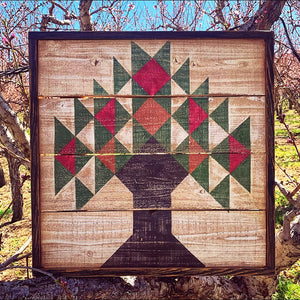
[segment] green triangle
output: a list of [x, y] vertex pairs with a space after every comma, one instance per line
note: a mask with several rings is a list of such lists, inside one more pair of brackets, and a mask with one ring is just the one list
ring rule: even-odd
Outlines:
[[75, 183], [76, 191], [76, 209], [81, 209], [93, 196], [93, 195], [89, 189], [77, 178], [76, 179]]
[[97, 115], [98, 112], [106, 106], [111, 99], [109, 98], [94, 98], [94, 115]]
[[131, 42], [131, 53], [132, 71], [132, 75], [135, 75], [151, 58], [151, 56], [149, 55], [135, 43], [133, 42]]
[[246, 189], [250, 192], [251, 190], [251, 158], [249, 155], [237, 168], [232, 171], [231, 175]]
[[80, 101], [76, 98], [74, 100], [75, 119], [75, 134], [77, 135], [93, 118], [93, 116]]
[[160, 64], [166, 72], [170, 75], [170, 42], [166, 42], [163, 47], [159, 50], [153, 58]]
[[133, 115], [137, 112], [140, 107], [146, 102], [147, 98], [145, 97], [141, 98], [133, 98], [132, 101], [132, 105]]
[[203, 161], [191, 174], [196, 181], [207, 191], [209, 190], [209, 161], [208, 157], [203, 160]]
[[132, 95], [142, 95], [149, 96], [147, 92], [134, 80], [132, 80]]
[[171, 118], [169, 118], [154, 135], [154, 138], [163, 146], [166, 151], [166, 152], [170, 152], [171, 148]]
[[173, 115], [173, 117], [182, 127], [186, 132], [189, 132], [189, 99], [187, 99], [175, 112]]
[[233, 137], [239, 142], [243, 145], [249, 150], [251, 150], [250, 131], [250, 117], [248, 117], [242, 124], [231, 133], [232, 138]]
[[122, 155], [117, 155], [115, 159], [115, 163], [116, 173], [129, 161], [132, 156], [133, 155], [128, 154], [124, 154]]
[[212, 153], [217, 154], [229, 153], [230, 149], [229, 148], [229, 137], [227, 136], [222, 142], [213, 149]]
[[217, 146], [213, 149], [212, 153], [212, 157], [221, 165], [228, 171], [230, 170], [229, 148], [229, 137], [227, 137]]
[[117, 172], [120, 168], [124, 166], [132, 156], [129, 152], [126, 147], [124, 147], [115, 137], [115, 151], [119, 154], [115, 156], [115, 171]]
[[95, 158], [95, 194], [114, 176], [114, 173], [109, 169], [97, 158]]
[[93, 89], [94, 95], [108, 95], [108, 94], [102, 86], [94, 79], [93, 82]]
[[157, 96], [162, 95], [171, 95], [171, 81], [169, 80], [155, 95]]
[[75, 140], [75, 153], [78, 154], [88, 154], [92, 153], [90, 149], [85, 146], [77, 137]]
[[79, 155], [81, 156], [77, 156], [75, 157], [75, 161], [76, 173], [77, 173], [83, 168], [92, 157], [92, 155]]
[[141, 125], [133, 118], [133, 152], [138, 153], [141, 147], [151, 138], [151, 134]]
[[195, 98], [193, 97], [192, 99], [208, 114], [209, 112], [209, 98], [205, 97], [195, 97]]
[[228, 174], [221, 182], [211, 193], [211, 194], [215, 199], [218, 203], [219, 203], [225, 208], [229, 208], [230, 182], [230, 178]]
[[208, 152], [209, 150], [209, 133], [208, 135], [209, 122], [208, 118], [202, 122], [191, 134], [191, 136], [204, 150]]
[[188, 137], [176, 148], [175, 152], [178, 153], [188, 153], [189, 151], [189, 137]]
[[110, 131], [109, 131], [101, 124], [95, 119], [94, 133], [95, 141], [95, 152], [97, 153], [103, 147], [111, 140], [113, 136]]
[[129, 153], [129, 152], [125, 146], [121, 143], [119, 141], [117, 138], [114, 138], [115, 146], [115, 152], [119, 154]]
[[229, 153], [222, 153], [224, 154], [217, 153], [213, 153], [212, 156], [215, 160], [229, 172], [230, 168], [230, 162]]
[[188, 173], [189, 171], [189, 155], [187, 154], [182, 154], [181, 153], [172, 155], [176, 160], [176, 162], [177, 160]]
[[76, 173], [78, 173], [92, 157], [91, 155], [84, 155], [86, 154], [90, 154], [92, 153], [77, 137], [75, 140], [75, 148], [76, 154], [84, 154], [82, 155], [78, 155], [75, 157], [75, 161]]
[[68, 170], [58, 161], [55, 159], [54, 165], [55, 173], [55, 195], [72, 179], [74, 175]]
[[188, 94], [190, 94], [190, 64], [189, 57], [183, 64], [172, 77], [173, 80]]
[[211, 118], [227, 132], [228, 132], [229, 125], [228, 116], [228, 98], [226, 98], [210, 115]]
[[55, 117], [54, 116], [55, 129], [55, 140], [54, 145], [55, 143], [54, 150], [55, 154], [58, 154], [74, 137], [75, 136]]
[[204, 95], [209, 94], [209, 78], [207, 78], [194, 92], [193, 94], [196, 95]]
[[120, 129], [124, 127], [124, 126], [128, 121], [131, 117], [131, 116], [125, 108], [117, 101], [115, 101], [115, 134], [119, 132]]
[[117, 94], [131, 78], [131, 77], [121, 64], [119, 63], [115, 57], [113, 59], [113, 64], [114, 82], [114, 94]]

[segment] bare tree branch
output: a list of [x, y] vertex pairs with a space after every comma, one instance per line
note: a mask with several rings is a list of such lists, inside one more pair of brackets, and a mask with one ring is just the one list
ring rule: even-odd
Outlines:
[[274, 22], [278, 20], [284, 6], [286, 2], [286, 0], [275, 1], [269, 0], [263, 0], [262, 4], [255, 14], [246, 22], [237, 29], [241, 31], [265, 30], [270, 30], [271, 26], [275, 23]]
[[9, 258], [4, 262], [0, 264], [0, 270], [2, 270], [4, 269], [12, 263], [24, 258], [24, 256], [20, 257], [20, 256], [24, 251], [30, 244], [32, 240], [32, 236], [30, 236], [27, 240], [15, 254]]
[[28, 72], [29, 70], [29, 66], [27, 65], [23, 66], [21, 66], [17, 68], [11, 69], [5, 71], [1, 71], [0, 73], [0, 77], [7, 77], [22, 73]]
[[48, 15], [44, 14], [43, 16], [42, 14], [42, 19], [40, 29], [42, 31], [46, 31], [47, 29], [48, 24], [51, 23], [62, 26], [65, 25], [69, 25], [71, 24], [70, 20], [59, 20], [53, 16], [52, 15]]
[[23, 127], [17, 115], [5, 101], [1, 93], [0, 94], [0, 116], [1, 122], [3, 122], [6, 126], [10, 132], [13, 137], [15, 143], [23, 154], [24, 158], [30, 160], [30, 146], [29, 137], [26, 131]]
[[30, 167], [30, 161], [24, 157], [22, 151], [18, 148], [16, 144], [9, 135], [7, 129], [2, 125], [4, 124], [0, 124], [0, 148], [4, 150], [7, 154], [12, 156], [19, 160], [19, 161], [29, 169]]
[[300, 57], [295, 48], [292, 42], [288, 33], [288, 31], [286, 25], [284, 21], [280, 16], [279, 18], [281, 21], [284, 27], [285, 33], [289, 43], [291, 49], [293, 53], [299, 62], [300, 62]]
[[285, 189], [285, 188], [280, 182], [278, 179], [275, 179], [275, 182], [277, 186], [281, 192], [286, 198], [295, 208], [296, 209], [300, 211], [300, 201], [294, 199], [293, 197], [296, 193], [294, 193], [295, 190], [297, 191], [299, 188], [300, 184], [297, 185], [297, 186], [293, 192], [291, 193]]

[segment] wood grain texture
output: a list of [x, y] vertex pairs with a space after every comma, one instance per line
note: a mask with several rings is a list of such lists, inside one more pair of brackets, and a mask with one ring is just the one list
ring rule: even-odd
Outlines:
[[33, 205], [35, 266], [61, 274], [94, 276], [105, 275], [165, 275], [170, 276], [200, 274], [269, 274], [274, 266], [273, 111], [268, 108], [272, 103], [273, 75], [272, 71], [273, 41], [269, 33], [203, 33], [147, 33], [91, 33], [31, 34], [31, 68], [33, 72], [32, 132], [36, 132], [38, 139], [33, 138]]
[[[39, 43], [39, 53], [38, 96], [72, 96], [93, 95], [93, 79], [101, 81], [104, 88], [109, 94], [114, 94], [112, 78], [113, 74], [113, 57], [116, 57], [130, 74], [131, 66], [130, 41], [122, 40], [117, 42], [108, 40], [99, 42], [95, 40], [76, 41], [42, 40]], [[259, 39], [243, 40], [200, 40], [196, 39], [183, 44], [181, 40], [173, 40], [171, 46], [172, 75], [183, 62], [189, 57], [191, 64], [190, 72], [191, 76], [191, 93], [199, 87], [199, 83], [210, 77], [210, 93], [254, 95], [264, 95], [265, 88], [264, 57], [264, 41]], [[136, 40], [135, 42], [145, 49], [150, 55], [161, 48], [167, 40], [159, 40], [154, 43], [150, 43], [146, 40]], [[199, 74], [206, 74], [200, 79]], [[233, 92], [232, 86], [236, 87]]]
[[[265, 101], [265, 97], [250, 96], [248, 97], [234, 97], [228, 98], [228, 132], [231, 133], [248, 118], [250, 118], [250, 131], [251, 153], [266, 153], [266, 145], [265, 141], [266, 137]], [[55, 124], [55, 118], [59, 120], [74, 136], [75, 134], [75, 121], [74, 98], [51, 98], [39, 98], [38, 102], [39, 118], [39, 140], [40, 154], [54, 154]], [[171, 132], [171, 152], [176, 153], [176, 148], [189, 134], [181, 127], [189, 127], [188, 120], [178, 124], [174, 117], [176, 115], [179, 119], [181, 114], [177, 113], [178, 107], [188, 100], [186, 96], [182, 98], [171, 98], [171, 124], [170, 128]], [[222, 142], [228, 135], [220, 125], [215, 122], [211, 115], [209, 118], [209, 150], [211, 150]], [[127, 147], [129, 153], [133, 153], [133, 137], [132, 132], [133, 124], [132, 117], [128, 120], [124, 120], [129, 123], [115, 136]], [[94, 149], [94, 121], [91, 120], [88, 127], [77, 136], [92, 152]], [[209, 97], [209, 114], [212, 114], [217, 107], [224, 102], [226, 98], [222, 97]], [[87, 98], [80, 98], [78, 99], [91, 114], [94, 115], [94, 98], [91, 97]], [[132, 99], [117, 98], [116, 101], [122, 105], [127, 110], [128, 114], [132, 114]], [[84, 116], [79, 115], [76, 120], [79, 122], [84, 122]], [[218, 148], [218, 152], [223, 153], [227, 151], [222, 148]], [[116, 127], [124, 121], [120, 119], [116, 122]], [[150, 118], [145, 126], [152, 124]]]
[[29, 53], [30, 75], [30, 133], [31, 161], [31, 207], [32, 229], [32, 257], [33, 255], [32, 266], [39, 269], [40, 265], [41, 254], [40, 251], [40, 218], [39, 185], [39, 146], [38, 139], [36, 138], [39, 134], [39, 123], [38, 94], [37, 79], [38, 67], [37, 63], [38, 49], [38, 45], [37, 41], [33, 39], [34, 40], [29, 40]]
[[274, 269], [267, 267], [227, 267], [229, 268], [221, 267], [213, 267], [191, 268], [174, 268], [176, 267], [168, 268], [105, 268], [103, 267], [99, 269], [94, 269], [90, 268], [87, 270], [81, 271], [76, 268], [70, 268], [66, 270], [58, 269], [52, 269], [51, 272], [57, 276], [76, 277], [104, 277], [127, 276], [134, 276], [138, 275], [143, 276], [143, 275], [148, 276], [151, 274], [151, 276], [164, 277], [195, 276], [251, 276], [249, 275], [257, 276], [270, 275], [274, 274]]
[[275, 195], [275, 178], [274, 159], [275, 155], [274, 130], [274, 104], [273, 100], [274, 90], [274, 75], [273, 71], [274, 65], [274, 32], [271, 37], [266, 41], [266, 58], [265, 62], [266, 76], [266, 105], [268, 109], [266, 109], [266, 119], [268, 123], [268, 126], [266, 126], [267, 146], [266, 150], [268, 154], [267, 169], [267, 188], [266, 190], [267, 194], [266, 201], [267, 205], [266, 207], [268, 212], [267, 217], [267, 221], [266, 225], [267, 231], [267, 253], [269, 254], [267, 257], [267, 265], [271, 267], [271, 268], [275, 268]]
[[226, 264], [236, 267], [239, 266], [253, 266], [260, 267], [265, 265], [266, 261], [266, 254], [265, 250], [266, 246], [265, 213], [252, 211], [242, 212], [208, 212], [210, 211], [202, 212], [193, 211], [185, 212], [177, 211], [172, 213], [172, 233], [198, 258], [208, 267], [211, 266], [217, 267], [224, 266], [224, 257], [226, 257]]
[[[133, 208], [133, 195], [123, 183], [115, 175], [110, 179], [105, 186], [95, 193], [95, 177], [94, 160], [99, 158], [93, 157], [81, 172], [80, 172], [64, 186], [58, 194], [55, 194], [54, 167], [54, 156], [44, 156], [40, 158], [41, 171], [40, 172], [40, 190], [41, 196], [40, 207], [41, 211], [53, 211], [76, 210], [76, 199], [75, 178], [81, 180], [90, 190], [94, 195], [87, 204], [80, 209], [85, 210], [127, 210]], [[211, 158], [209, 162], [209, 180], [210, 188], [207, 192], [191, 175], [187, 175], [171, 194], [171, 208], [180, 210], [191, 209], [225, 209], [208, 193], [230, 173]], [[230, 176], [230, 209], [266, 209], [265, 191], [266, 189], [266, 170], [260, 167], [266, 163], [266, 155], [262, 154], [252, 154], [251, 167], [251, 193], [244, 188], [239, 183], [234, 177]]]
[[87, 213], [79, 212], [64, 212], [60, 213], [41, 213], [41, 255], [42, 259], [41, 266], [45, 268], [55, 268], [59, 266], [64, 269], [73, 268], [87, 269], [95, 267], [100, 267], [127, 239], [132, 233], [132, 212], [91, 212]]
[[[265, 212], [192, 212], [172, 211], [172, 232], [181, 243], [196, 257], [205, 263], [205, 267], [224, 267], [224, 256], [227, 264], [234, 267], [251, 266], [260, 267], [265, 265], [266, 256], [265, 249]], [[132, 233], [132, 212], [63, 212], [59, 213], [41, 213], [41, 239], [42, 267], [47, 268], [54, 268], [58, 266], [63, 269], [86, 268], [98, 268], [127, 240]], [[142, 247], [143, 241], [131, 242], [132, 250], [132, 257], [137, 256], [133, 253]], [[148, 241], [144, 241], [146, 247]], [[126, 261], [126, 257], [122, 258]]]

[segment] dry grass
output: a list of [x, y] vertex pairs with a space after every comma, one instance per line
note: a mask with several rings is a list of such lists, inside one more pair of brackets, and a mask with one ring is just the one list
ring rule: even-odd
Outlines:
[[[14, 254], [27, 240], [31, 234], [31, 209], [30, 186], [30, 181], [26, 181], [23, 186], [24, 208], [24, 217], [21, 221], [11, 224], [6, 225], [0, 228], [0, 235], [2, 232], [2, 242], [0, 250], [0, 263], [2, 263]], [[0, 188], [0, 216], [3, 213], [10, 203], [12, 199], [10, 189], [8, 168], [7, 164], [6, 159], [0, 157], [0, 162], [4, 171], [7, 184], [4, 187]], [[0, 273], [0, 280], [4, 280], [23, 279], [27, 277], [27, 273], [26, 270], [16, 269], [6, 270]], [[10, 212], [1, 219], [0, 224], [4, 224], [10, 221], [12, 216], [11, 209]], [[15, 265], [26, 265], [26, 259], [15, 263]], [[25, 253], [31, 253], [31, 244], [25, 251]], [[25, 168], [21, 169], [22, 174], [25, 174], [26, 172]], [[28, 261], [29, 266], [31, 266], [31, 257]]]

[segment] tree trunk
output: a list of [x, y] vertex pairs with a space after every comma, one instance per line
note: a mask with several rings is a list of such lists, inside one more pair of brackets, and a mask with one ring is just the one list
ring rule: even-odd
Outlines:
[[6, 185], [5, 177], [4, 176], [4, 172], [0, 163], [0, 188]]
[[270, 30], [272, 26], [279, 18], [281, 14], [283, 8], [286, 2], [286, 0], [278, 0], [276, 1], [264, 0], [255, 14], [245, 23], [241, 26], [239, 28], [240, 31], [244, 31], [265, 30]]
[[82, 31], [91, 31], [93, 30], [93, 26], [91, 21], [90, 10], [91, 5], [93, 0], [80, 0], [79, 8], [80, 16], [79, 15], [80, 29]]
[[[23, 127], [19, 119], [16, 114], [11, 108], [9, 105], [4, 99], [1, 93], [0, 94], [0, 118], [3, 122], [9, 131], [13, 138], [14, 142], [17, 146], [23, 155], [24, 158], [30, 160], [30, 146], [29, 137], [26, 131]], [[1, 125], [0, 123], [1, 127], [3, 127], [2, 123]]]
[[12, 200], [13, 202], [12, 206], [13, 214], [11, 223], [21, 220], [23, 216], [23, 200], [22, 187], [19, 168], [20, 164], [19, 160], [9, 155], [7, 155], [7, 159], [9, 168], [10, 181], [11, 185]]

